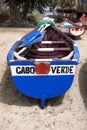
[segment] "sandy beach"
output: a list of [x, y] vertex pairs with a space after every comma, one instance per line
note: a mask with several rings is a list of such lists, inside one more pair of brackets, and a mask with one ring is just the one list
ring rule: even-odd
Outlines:
[[32, 30], [32, 28], [0, 28], [0, 130], [87, 130], [87, 32], [86, 30], [85, 34], [78, 39], [76, 39], [76, 42], [79, 48], [80, 52], [80, 62], [78, 66], [77, 65], [77, 70], [75, 76], [74, 81], [70, 89], [64, 95], [52, 99], [48, 99], [47, 104], [47, 106], [43, 109], [40, 108], [39, 100], [37, 99], [30, 98], [23, 95], [17, 90], [13, 84], [11, 77], [9, 66], [7, 64], [7, 55], [9, 50], [17, 39], [23, 36]]

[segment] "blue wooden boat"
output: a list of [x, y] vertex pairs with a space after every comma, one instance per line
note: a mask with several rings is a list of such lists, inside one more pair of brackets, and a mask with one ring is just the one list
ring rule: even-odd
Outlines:
[[[25, 95], [29, 97], [37, 98], [41, 100], [41, 107], [44, 108], [45, 106], [45, 100], [51, 98], [59, 96], [67, 92], [68, 90], [71, 86], [73, 82], [75, 73], [76, 67], [79, 61], [79, 52], [77, 44], [70, 38], [64, 33], [59, 30], [54, 26], [49, 26], [43, 31], [45, 31], [43, 36], [42, 35], [43, 33], [40, 32], [40, 34], [38, 37], [34, 36], [29, 36], [33, 34], [34, 34], [35, 30], [37, 33], [37, 29], [34, 30], [25, 36], [21, 38], [22, 39], [16, 41], [10, 50], [7, 57], [8, 63], [8, 64], [10, 67], [13, 82], [18, 90]], [[26, 40], [29, 46], [26, 47], [20, 46], [23, 45], [23, 41], [25, 44], [25, 40]], [[31, 45], [31, 41], [35, 41], [32, 43]], [[32, 37], [29, 39], [27, 38]], [[41, 38], [38, 40], [36, 39]]]

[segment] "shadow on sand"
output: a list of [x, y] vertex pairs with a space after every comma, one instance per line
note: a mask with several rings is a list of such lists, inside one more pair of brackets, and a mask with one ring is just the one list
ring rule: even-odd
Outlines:
[[53, 98], [47, 100], [48, 105], [51, 106], [57, 106], [61, 105], [65, 95], [64, 93], [63, 95]]
[[77, 41], [77, 40], [81, 40], [81, 36], [76, 36], [78, 37], [72, 36], [68, 33], [66, 33], [70, 38]]
[[83, 64], [80, 70], [79, 75], [79, 82], [80, 92], [83, 99], [84, 104], [87, 111], [87, 62]]
[[[26, 96], [22, 94], [17, 90], [12, 81], [11, 72], [10, 74], [10, 69], [7, 65], [7, 67], [1, 81], [0, 86], [1, 86], [0, 89], [0, 102], [11, 105], [24, 106], [29, 106], [29, 107], [37, 105], [38, 106], [40, 106], [40, 100], [29, 97]], [[53, 106], [57, 106], [63, 103], [62, 102], [62, 101], [64, 97], [64, 96], [65, 95], [61, 96], [51, 99], [49, 99], [49, 104], [47, 99], [46, 101], [46, 106], [48, 105]]]

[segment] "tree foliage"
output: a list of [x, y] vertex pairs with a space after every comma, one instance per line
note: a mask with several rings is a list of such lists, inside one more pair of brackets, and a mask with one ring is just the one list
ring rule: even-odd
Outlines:
[[76, 0], [61, 0], [61, 7], [66, 8], [71, 8], [76, 4]]
[[35, 10], [35, 9], [42, 13], [43, 13], [45, 8], [50, 4], [52, 3], [52, 0], [2, 0], [5, 2], [9, 5], [9, 2], [12, 1], [15, 3], [18, 8], [22, 8], [23, 9], [25, 5], [27, 6], [28, 4], [28, 11], [32, 11], [31, 12]]
[[[6, 3], [7, 3], [7, 4], [10, 8], [10, 13], [11, 19], [10, 19], [12, 22], [17, 21], [17, 23], [21, 20], [19, 19], [23, 20], [26, 20], [28, 12], [29, 13], [31, 13], [35, 10], [37, 10], [41, 13], [43, 13], [46, 7], [51, 4], [52, 0], [1, 0]], [[19, 17], [22, 16], [21, 18]], [[20, 15], [21, 14], [23, 15]]]
[[77, 11], [80, 12], [85, 12], [83, 13], [87, 12], [87, 0], [77, 0]]

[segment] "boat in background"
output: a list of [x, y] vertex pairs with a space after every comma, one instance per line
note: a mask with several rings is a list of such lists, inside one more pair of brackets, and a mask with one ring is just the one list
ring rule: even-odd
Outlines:
[[83, 14], [80, 18], [80, 20], [82, 24], [82, 25], [87, 26], [87, 15]]
[[68, 34], [71, 36], [77, 37], [82, 36], [85, 32], [85, 27], [77, 23], [77, 24], [69, 20], [64, 20], [64, 21], [60, 23], [58, 27], [59, 27], [59, 29]]

